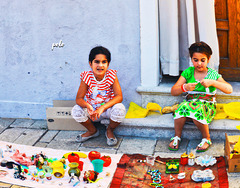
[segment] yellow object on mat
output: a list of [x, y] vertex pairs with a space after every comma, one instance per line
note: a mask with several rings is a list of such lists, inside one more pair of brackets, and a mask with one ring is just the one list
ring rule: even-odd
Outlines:
[[125, 117], [126, 118], [142, 118], [146, 117], [149, 111], [159, 111], [161, 115], [161, 110], [162, 108], [156, 103], [148, 103], [147, 105], [147, 109], [144, 108], [140, 106], [133, 102], [130, 102], [129, 108]]

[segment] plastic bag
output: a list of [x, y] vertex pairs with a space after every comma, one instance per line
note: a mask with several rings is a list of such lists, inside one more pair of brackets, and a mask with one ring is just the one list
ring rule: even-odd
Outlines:
[[148, 103], [146, 108], [144, 108], [140, 106], [133, 102], [130, 102], [129, 108], [125, 117], [126, 118], [143, 118], [147, 116], [150, 110], [151, 111], [159, 111], [161, 115], [161, 110], [162, 108], [156, 103]]

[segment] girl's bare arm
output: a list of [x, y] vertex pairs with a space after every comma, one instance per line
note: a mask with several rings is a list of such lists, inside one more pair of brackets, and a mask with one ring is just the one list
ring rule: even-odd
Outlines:
[[202, 82], [200, 82], [204, 87], [208, 87], [211, 86], [215, 87], [223, 92], [227, 94], [231, 94], [233, 90], [232, 86], [228, 83], [221, 77], [219, 78], [217, 79], [219, 80], [214, 80], [204, 79], [200, 81]]

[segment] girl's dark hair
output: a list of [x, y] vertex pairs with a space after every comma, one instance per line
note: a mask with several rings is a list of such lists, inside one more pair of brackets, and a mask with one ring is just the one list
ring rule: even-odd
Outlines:
[[189, 53], [191, 58], [192, 58], [194, 53], [196, 52], [205, 54], [207, 56], [208, 60], [212, 54], [212, 50], [210, 46], [204, 42], [200, 41], [202, 42], [197, 42], [192, 44], [189, 49]]
[[96, 46], [98, 47], [94, 47], [90, 52], [89, 57], [89, 62], [93, 63], [92, 62], [95, 58], [96, 55], [101, 54], [105, 55], [108, 61], [109, 64], [111, 60], [111, 55], [110, 51], [106, 48], [102, 46]]

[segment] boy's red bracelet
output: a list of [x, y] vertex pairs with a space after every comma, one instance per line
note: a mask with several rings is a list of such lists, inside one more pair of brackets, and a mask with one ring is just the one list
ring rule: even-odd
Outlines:
[[187, 84], [183, 84], [182, 83], [181, 88], [183, 92], [187, 92], [187, 91], [184, 86]]

